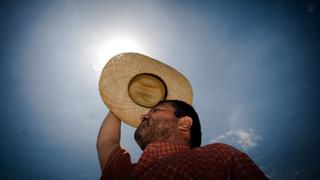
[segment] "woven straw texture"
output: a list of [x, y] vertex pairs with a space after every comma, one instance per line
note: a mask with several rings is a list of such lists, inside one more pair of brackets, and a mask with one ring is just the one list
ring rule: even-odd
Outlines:
[[136, 127], [140, 124], [140, 116], [150, 110], [150, 108], [140, 106], [131, 99], [128, 92], [128, 87], [130, 82], [136, 75], [146, 73], [155, 75], [162, 79], [167, 89], [167, 95], [166, 99], [175, 99], [182, 100], [192, 105], [192, 88], [189, 82], [181, 73], [169, 66], [159, 61], [144, 55], [137, 53], [122, 53], [111, 58], [102, 71], [99, 82], [99, 89], [101, 97], [103, 101], [109, 109], [112, 112], [124, 122], [131, 126]]

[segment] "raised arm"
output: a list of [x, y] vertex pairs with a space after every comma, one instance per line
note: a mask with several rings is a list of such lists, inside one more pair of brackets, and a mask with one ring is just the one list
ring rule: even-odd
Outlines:
[[97, 144], [96, 145], [98, 153], [101, 170], [103, 170], [104, 167], [107, 161], [109, 156], [113, 149], [120, 145], [121, 122], [119, 118], [116, 116], [110, 111], [107, 115], [102, 124], [99, 133], [97, 140]]

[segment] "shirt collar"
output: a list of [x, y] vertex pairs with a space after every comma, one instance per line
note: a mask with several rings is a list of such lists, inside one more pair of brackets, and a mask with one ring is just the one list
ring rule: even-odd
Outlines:
[[186, 144], [176, 143], [159, 141], [153, 143], [152, 143], [147, 146], [142, 155], [147, 154], [151, 155], [152, 157], [156, 159], [160, 159], [164, 157], [168, 157], [175, 154], [184, 151], [192, 149]]

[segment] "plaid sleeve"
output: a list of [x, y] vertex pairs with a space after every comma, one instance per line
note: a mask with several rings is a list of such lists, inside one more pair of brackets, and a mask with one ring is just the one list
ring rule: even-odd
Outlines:
[[112, 151], [108, 159], [103, 171], [102, 175], [100, 179], [102, 180], [106, 179], [110, 180], [115, 179], [126, 179], [130, 174], [132, 170], [133, 166], [133, 165], [131, 162], [130, 154], [119, 146]]

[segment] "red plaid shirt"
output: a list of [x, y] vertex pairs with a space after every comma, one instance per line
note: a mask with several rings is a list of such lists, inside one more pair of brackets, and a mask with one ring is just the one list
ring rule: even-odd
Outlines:
[[102, 175], [101, 179], [163, 179], [217, 179], [221, 180], [226, 179], [268, 179], [264, 174], [250, 158], [244, 153], [228, 145], [219, 143], [209, 145], [202, 147], [190, 149], [188, 145], [164, 142], [157, 142], [148, 145], [141, 156], [139, 160], [136, 164], [132, 164], [129, 153], [119, 146], [113, 150], [108, 159]]

